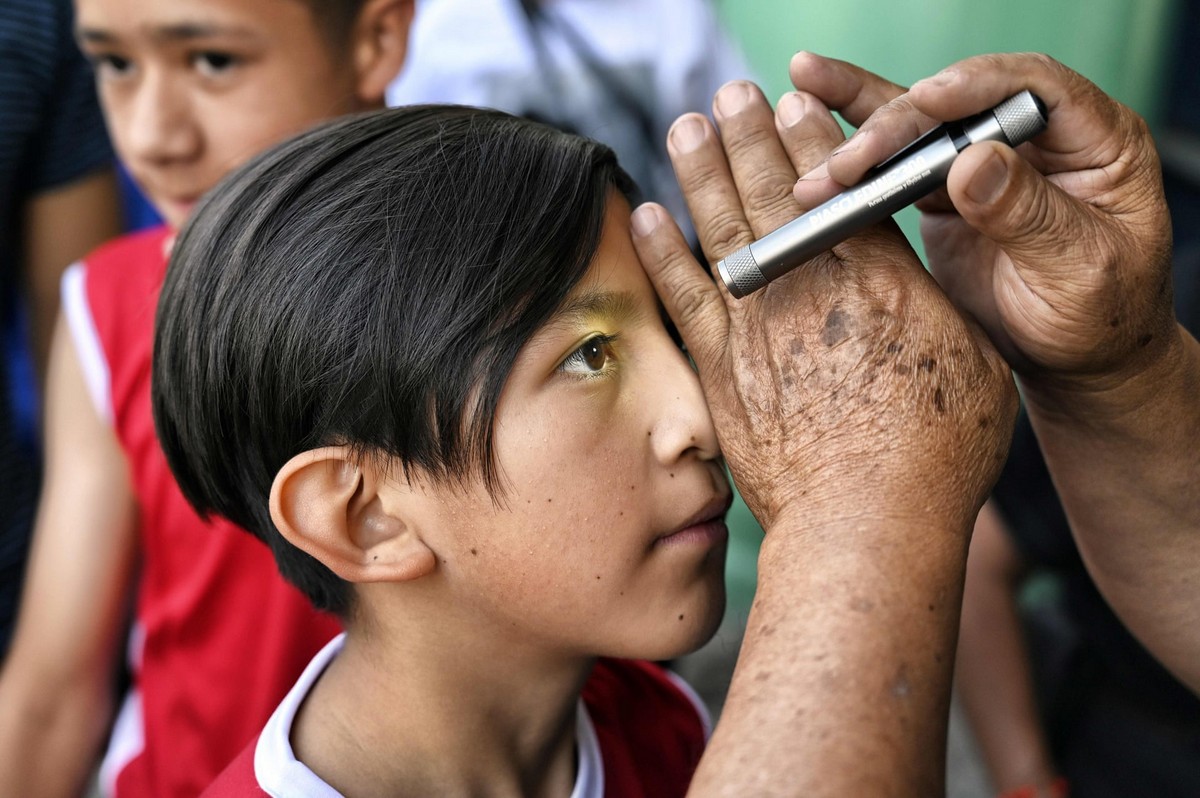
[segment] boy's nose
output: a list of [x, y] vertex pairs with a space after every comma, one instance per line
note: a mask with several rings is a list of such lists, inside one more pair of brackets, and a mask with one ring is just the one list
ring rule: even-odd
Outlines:
[[185, 92], [181, 87], [173, 87], [168, 79], [161, 74], [149, 73], [142, 79], [127, 120], [128, 129], [129, 155], [134, 158], [157, 164], [194, 158], [199, 150], [200, 135]]
[[719, 457], [719, 447], [711, 416], [697, 375], [684, 354], [668, 342], [653, 371], [658, 386], [653, 407], [653, 423], [650, 433], [651, 445], [657, 459], [664, 463], [672, 463], [691, 453], [703, 461]]

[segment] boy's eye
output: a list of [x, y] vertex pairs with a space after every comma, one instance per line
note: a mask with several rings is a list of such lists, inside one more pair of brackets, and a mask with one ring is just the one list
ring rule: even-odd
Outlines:
[[96, 75], [102, 78], [118, 78], [128, 76], [133, 70], [133, 64], [129, 59], [113, 54], [89, 55], [89, 60]]
[[216, 77], [226, 72], [237, 64], [237, 58], [228, 53], [213, 51], [207, 51], [194, 54], [191, 60], [195, 69], [206, 77]]
[[562, 363], [559, 368], [562, 372], [587, 375], [600, 373], [608, 366], [613, 356], [611, 346], [616, 337], [604, 335], [594, 335], [572, 352]]

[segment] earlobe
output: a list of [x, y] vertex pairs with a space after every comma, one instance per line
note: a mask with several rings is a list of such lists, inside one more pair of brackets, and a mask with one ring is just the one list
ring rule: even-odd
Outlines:
[[342, 579], [353, 583], [410, 581], [430, 573], [436, 565], [436, 558], [413, 524], [406, 522], [399, 502], [382, 500], [380, 489], [384, 483], [373, 464], [358, 465], [348, 447], [326, 447], [297, 454], [281, 468], [273, 483], [270, 500], [271, 517], [284, 538], [322, 563]]
[[415, 0], [367, 0], [359, 14], [353, 54], [358, 82], [357, 89], [360, 101], [369, 106], [383, 104], [387, 87], [399, 73], [407, 54], [408, 37], [415, 11]]

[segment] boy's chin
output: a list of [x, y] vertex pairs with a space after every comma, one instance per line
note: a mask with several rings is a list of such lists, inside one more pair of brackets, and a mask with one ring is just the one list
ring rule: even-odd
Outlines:
[[632, 658], [654, 661], [667, 661], [693, 653], [709, 642], [716, 633], [723, 619], [726, 601], [725, 591], [723, 587], [712, 596], [708, 605], [698, 610], [668, 620], [669, 627], [656, 637], [655, 642], [632, 656]]

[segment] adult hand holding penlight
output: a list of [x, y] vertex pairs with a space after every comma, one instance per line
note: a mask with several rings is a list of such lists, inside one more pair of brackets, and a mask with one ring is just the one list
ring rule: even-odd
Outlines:
[[718, 261], [717, 270], [730, 293], [737, 298], [744, 297], [861, 230], [884, 219], [943, 185], [956, 156], [970, 144], [996, 140], [1015, 147], [1043, 131], [1048, 121], [1045, 104], [1027, 89], [1013, 96], [986, 112], [933, 128], [867, 173], [863, 181], [760, 239]]

